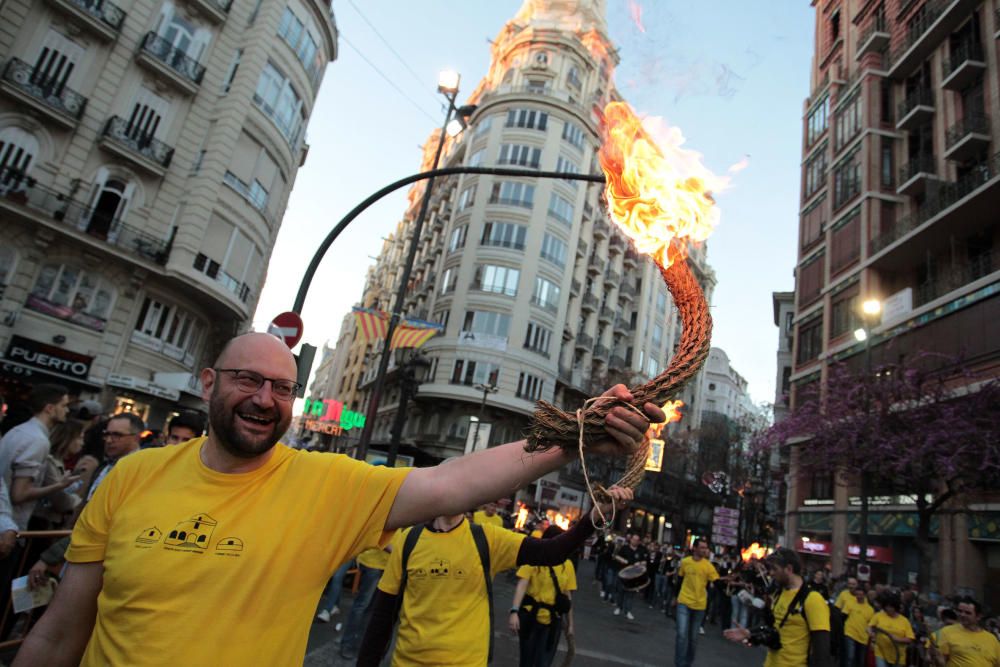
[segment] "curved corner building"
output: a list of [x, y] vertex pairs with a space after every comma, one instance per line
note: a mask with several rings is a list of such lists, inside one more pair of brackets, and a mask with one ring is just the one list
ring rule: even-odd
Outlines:
[[161, 2], [62, 0], [9, 0], [0, 6], [0, 222], [4, 234], [0, 252], [0, 391], [10, 399], [25, 394], [36, 381], [60, 381], [84, 397], [98, 397], [107, 409], [135, 411], [156, 427], [178, 406], [200, 408], [198, 370], [252, 315], [295, 176], [306, 157], [305, 131], [326, 65], [336, 57], [337, 31], [329, 0], [180, 0]]

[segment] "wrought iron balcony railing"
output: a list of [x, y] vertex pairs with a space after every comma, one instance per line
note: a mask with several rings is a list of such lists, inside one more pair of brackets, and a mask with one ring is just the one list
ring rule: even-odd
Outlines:
[[165, 64], [185, 78], [196, 84], [200, 84], [205, 72], [205, 67], [201, 65], [184, 51], [173, 46], [173, 44], [154, 32], [148, 32], [141, 43], [141, 50]]
[[146, 133], [123, 118], [117, 116], [113, 116], [107, 120], [103, 133], [104, 136], [124, 146], [138, 155], [166, 168], [170, 165], [174, 151], [172, 147]]
[[19, 90], [58, 112], [78, 121], [82, 116], [87, 103], [87, 99], [61, 82], [45, 78], [38, 70], [27, 63], [16, 58], [11, 58], [5, 67], [2, 76], [3, 81], [15, 87]]
[[98, 20], [104, 23], [116, 31], [120, 31], [126, 15], [124, 11], [116, 5], [105, 0], [65, 0], [69, 3], [83, 10]]

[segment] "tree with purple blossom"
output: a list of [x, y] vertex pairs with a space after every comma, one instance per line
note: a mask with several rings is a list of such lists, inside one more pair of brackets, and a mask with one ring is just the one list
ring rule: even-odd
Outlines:
[[767, 451], [786, 446], [800, 447], [798, 461], [803, 472], [835, 475], [840, 484], [866, 473], [878, 488], [914, 496], [918, 521], [915, 543], [921, 555], [918, 573], [918, 586], [927, 591], [934, 554], [930, 533], [931, 518], [943, 508], [967, 499], [977, 493], [1000, 487], [1000, 382], [993, 376], [984, 379], [953, 360], [927, 354], [904, 362], [876, 367], [870, 375], [853, 371], [843, 363], [829, 366], [825, 382], [818, 382], [798, 394], [795, 406], [786, 419], [760, 434], [754, 441], [754, 448]]

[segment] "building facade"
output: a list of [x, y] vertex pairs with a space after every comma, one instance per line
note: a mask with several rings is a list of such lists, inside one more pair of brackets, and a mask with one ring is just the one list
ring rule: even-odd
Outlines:
[[[801, 212], [793, 326], [795, 338], [791, 376], [792, 400], [810, 384], [822, 380], [830, 363], [840, 361], [862, 370], [864, 345], [851, 334], [860, 324], [859, 301], [872, 298], [882, 301], [882, 318], [869, 337], [875, 365], [926, 352], [962, 355], [976, 370], [995, 377], [1000, 359], [997, 319], [1000, 314], [1000, 230], [994, 213], [1000, 201], [998, 40], [1000, 21], [996, 3], [971, 0], [829, 0], [813, 2], [816, 12], [812, 91], [804, 106]], [[789, 544], [842, 571], [849, 544], [857, 544], [858, 484], [799, 475], [793, 454], [786, 525]], [[971, 515], [957, 505], [942, 514], [934, 533], [941, 553], [931, 588], [945, 593], [961, 589], [983, 593], [987, 581], [1000, 581], [998, 536], [974, 530]], [[875, 578], [906, 584], [920, 557], [913, 545], [912, 506], [906, 496], [885, 496], [873, 510], [871, 543], [878, 548]], [[985, 502], [980, 515], [997, 518], [1000, 506]]]
[[337, 33], [329, 0], [170, 0], [153, 2], [58, 0], [7, 0], [0, 11], [0, 218], [4, 239], [0, 249], [0, 391], [9, 398], [22, 396], [38, 381], [61, 381], [82, 397], [98, 398], [108, 410], [137, 412], [156, 428], [178, 407], [201, 408], [198, 371], [253, 314], [292, 185], [306, 155], [305, 131], [326, 65], [336, 57]]
[[[462, 453], [474, 442], [477, 448], [519, 439], [540, 399], [574, 410], [583, 400], [620, 381], [632, 384], [659, 374], [667, 365], [680, 335], [680, 320], [654, 263], [638, 254], [608, 218], [602, 204], [602, 186], [579, 181], [464, 174], [436, 180], [406, 296], [405, 315], [440, 323], [445, 329], [418, 351], [396, 351], [374, 426], [373, 448], [387, 447], [402, 393], [394, 374], [417, 357], [423, 361], [414, 371], [420, 384], [408, 406], [401, 450], [425, 464]], [[607, 35], [603, 2], [560, 3], [528, 1], [493, 41], [491, 67], [467, 101], [478, 106], [464, 132], [446, 145], [441, 165], [497, 166], [579, 173], [599, 173], [597, 110], [617, 97], [612, 76], [618, 57]], [[369, 275], [361, 305], [390, 311], [424, 186], [420, 183], [410, 192], [410, 205]], [[364, 409], [375, 372], [378, 346], [353, 335], [345, 386], [337, 399]], [[570, 469], [543, 481], [527, 493], [578, 512], [584, 483], [578, 470]], [[690, 260], [710, 299], [716, 281], [703, 247], [691, 248]], [[699, 422], [701, 379], [684, 389], [688, 411], [679, 429], [688, 429]], [[422, 169], [428, 168], [437, 146], [437, 132], [426, 142]]]

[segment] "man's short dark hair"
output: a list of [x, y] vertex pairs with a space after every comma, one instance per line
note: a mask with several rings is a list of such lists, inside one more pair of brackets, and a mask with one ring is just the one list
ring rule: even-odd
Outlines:
[[897, 611], [901, 611], [902, 603], [900, 592], [894, 589], [885, 589], [878, 594], [876, 601], [884, 608], [891, 607]]
[[65, 386], [59, 384], [49, 383], [34, 385], [29, 400], [29, 405], [33, 415], [36, 415], [42, 412], [46, 406], [59, 403], [69, 392]]
[[698, 547], [699, 543], [704, 544], [707, 546], [707, 542], [708, 541], [703, 538], [699, 538], [695, 539], [692, 545], [692, 549]]
[[187, 411], [178, 414], [171, 420], [167, 428], [168, 435], [172, 429], [176, 427], [181, 427], [189, 429], [197, 436], [203, 435], [205, 425], [205, 420], [203, 416], [195, 412]]
[[127, 420], [133, 433], [138, 434], [142, 433], [146, 428], [145, 422], [137, 415], [133, 413], [123, 412], [111, 416], [108, 421], [120, 419]]
[[940, 614], [940, 621], [950, 621], [957, 622], [958, 618], [957, 612], [951, 608], [944, 608]]
[[765, 563], [769, 564], [773, 564], [780, 568], [791, 567], [794, 574], [801, 575], [802, 571], [802, 566], [801, 561], [797, 553], [790, 549], [783, 547], [779, 547], [765, 558]]
[[959, 599], [959, 604], [967, 604], [973, 606], [973, 607], [977, 616], [982, 614], [982, 606], [977, 600], [970, 596], [965, 596]]

